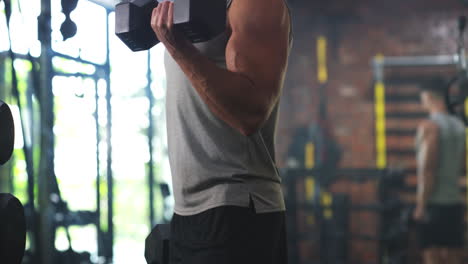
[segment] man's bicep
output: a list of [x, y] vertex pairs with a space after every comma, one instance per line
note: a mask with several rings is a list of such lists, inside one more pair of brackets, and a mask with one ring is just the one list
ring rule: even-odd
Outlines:
[[237, 34], [232, 36], [226, 48], [226, 65], [228, 70], [234, 72], [242, 74], [248, 77], [258, 85], [264, 82], [279, 82], [285, 70], [287, 61], [287, 54], [285, 50], [278, 45], [261, 39], [255, 39], [253, 35]]
[[431, 125], [427, 127], [425, 133], [425, 137], [431, 149], [437, 149], [438, 147], [439, 132], [438, 129], [437, 125]]

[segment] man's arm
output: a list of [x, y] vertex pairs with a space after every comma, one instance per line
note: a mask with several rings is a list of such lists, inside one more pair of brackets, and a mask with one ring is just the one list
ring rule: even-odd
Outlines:
[[429, 121], [425, 121], [427, 122], [422, 123], [419, 129], [422, 135], [421, 150], [421, 163], [418, 165], [421, 166], [418, 171], [418, 176], [417, 197], [416, 206], [417, 210], [421, 210], [423, 213], [427, 203], [427, 201], [433, 189], [435, 177], [436, 172], [438, 167], [439, 139], [439, 129], [436, 123]]
[[172, 4], [165, 3], [159, 5], [153, 12], [152, 27], [171, 55], [178, 64], [198, 93], [214, 114], [246, 136], [257, 131], [269, 117], [279, 97], [286, 70], [288, 57], [290, 20], [288, 11], [283, 0], [233, 0], [228, 12], [228, 23], [231, 34], [226, 49], [227, 70], [219, 67], [207, 57], [202, 54], [188, 41], [171, 30], [163, 27], [172, 27], [172, 24], [167, 25], [167, 20], [172, 19], [171, 14]]

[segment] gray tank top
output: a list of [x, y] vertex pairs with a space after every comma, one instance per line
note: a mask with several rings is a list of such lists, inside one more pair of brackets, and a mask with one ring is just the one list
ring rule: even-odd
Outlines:
[[[166, 108], [168, 144], [168, 152], [172, 176], [173, 190], [175, 201], [174, 212], [180, 215], [192, 215], [215, 207], [229, 205], [248, 207], [251, 198], [257, 212], [285, 211], [285, 206], [281, 186], [281, 180], [275, 164], [275, 132], [278, 113], [278, 104], [262, 129], [251, 136], [244, 136], [213, 114], [203, 101], [172, 57], [166, 51], [165, 56], [165, 64], [167, 83]], [[209, 41], [195, 44], [196, 48], [211, 59], [220, 67], [226, 68], [225, 50], [229, 37], [224, 33]], [[228, 8], [232, 0], [228, 0]]]
[[[465, 128], [463, 123], [455, 117], [448, 114], [440, 113], [430, 115], [430, 119], [438, 125], [439, 129], [439, 153], [438, 168], [435, 177], [434, 188], [432, 193], [429, 198], [429, 203], [434, 204], [452, 204], [461, 202], [462, 198], [461, 189], [459, 185], [459, 179], [461, 175], [464, 156], [465, 142]], [[422, 164], [422, 158], [420, 153], [421, 137], [419, 134], [416, 141], [417, 147], [417, 157], [418, 165]]]

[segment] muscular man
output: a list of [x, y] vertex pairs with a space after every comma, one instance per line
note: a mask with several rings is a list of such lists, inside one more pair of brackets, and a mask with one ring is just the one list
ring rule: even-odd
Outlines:
[[461, 192], [458, 181], [462, 171], [462, 165], [464, 161], [465, 137], [465, 128], [462, 122], [453, 116], [449, 115], [444, 100], [444, 84], [439, 81], [432, 84], [424, 86], [421, 95], [422, 105], [430, 114], [429, 119], [422, 122], [418, 128], [417, 143], [418, 184], [416, 208], [414, 212], [414, 218], [419, 224], [420, 230], [420, 245], [423, 251], [424, 264], [459, 264], [459, 253], [463, 247], [464, 234], [464, 219]]
[[227, 31], [208, 42], [193, 44], [173, 29], [173, 2], [162, 2], [153, 11], [151, 26], [158, 38], [166, 47], [165, 64], [167, 79], [167, 123], [168, 143], [175, 201], [174, 215], [171, 224], [171, 264], [202, 264], [286, 264], [285, 209], [279, 176], [275, 164], [274, 139], [279, 100], [285, 75], [291, 42], [290, 16], [284, 0], [227, 0]]

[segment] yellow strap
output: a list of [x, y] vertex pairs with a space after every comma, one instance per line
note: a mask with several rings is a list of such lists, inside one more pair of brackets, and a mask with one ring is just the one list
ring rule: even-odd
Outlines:
[[329, 192], [324, 191], [321, 195], [321, 199], [323, 210], [324, 210], [323, 213], [325, 219], [331, 219], [333, 216], [333, 211], [332, 207], [333, 201], [333, 197], [331, 193]]
[[309, 176], [305, 178], [305, 190], [306, 200], [309, 201], [313, 201], [315, 194], [315, 181], [313, 177]]
[[310, 142], [306, 144], [305, 149], [305, 164], [304, 164], [306, 169], [311, 169], [315, 167], [315, 147], [314, 143]]
[[317, 66], [318, 72], [318, 79], [319, 83], [323, 84], [327, 82], [328, 81], [327, 60], [327, 39], [323, 36], [319, 36], [317, 40], [317, 54], [318, 68]]
[[308, 225], [312, 226], [316, 224], [315, 218], [316, 217], [312, 215], [308, 215], [306, 219]]
[[333, 210], [329, 208], [325, 209], [324, 208], [323, 215], [326, 220], [327, 219], [332, 219], [333, 217]]
[[378, 169], [386, 168], [387, 164], [386, 149], [386, 131], [385, 108], [385, 87], [383, 82], [377, 81], [375, 84], [375, 114], [376, 128], [375, 126], [376, 132], [376, 165]]
[[324, 207], [328, 207], [332, 205], [333, 199], [333, 198], [331, 194], [331, 193], [325, 191], [323, 192], [322, 193], [321, 198], [322, 204]]

